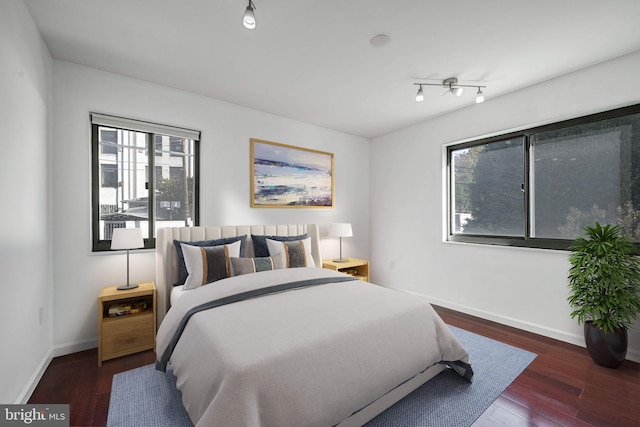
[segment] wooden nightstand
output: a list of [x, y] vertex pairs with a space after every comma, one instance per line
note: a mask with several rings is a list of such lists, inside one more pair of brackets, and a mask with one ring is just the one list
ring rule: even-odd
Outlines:
[[[99, 331], [98, 344], [98, 366], [102, 366], [102, 361], [122, 356], [150, 349], [155, 350], [156, 312], [156, 290], [154, 282], [142, 282], [137, 288], [129, 290], [116, 290], [117, 286], [110, 286], [103, 288], [98, 298], [98, 327]], [[113, 314], [119, 311], [120, 315], [110, 316], [110, 308]]]
[[348, 262], [336, 262], [330, 259], [326, 260], [323, 260], [323, 268], [325, 268], [342, 272], [352, 275], [364, 281], [369, 281], [369, 261], [365, 260], [358, 259], [352, 258], [348, 258]]

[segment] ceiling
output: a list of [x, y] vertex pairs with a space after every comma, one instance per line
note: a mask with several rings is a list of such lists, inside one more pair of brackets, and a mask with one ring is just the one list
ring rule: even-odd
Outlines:
[[[463, 107], [483, 108], [475, 103], [475, 90], [469, 87], [459, 99], [439, 87], [424, 87], [425, 102], [415, 102], [416, 82], [439, 82], [451, 76], [463, 83], [486, 85], [485, 95], [488, 103], [491, 98], [632, 52], [640, 50], [640, 0], [366, 0], [254, 0], [257, 25], [254, 30], [245, 29], [240, 21], [247, 5], [246, 0], [24, 0], [53, 57], [226, 101], [258, 110], [369, 138]], [[390, 36], [387, 45], [372, 47], [371, 39], [378, 34]]]

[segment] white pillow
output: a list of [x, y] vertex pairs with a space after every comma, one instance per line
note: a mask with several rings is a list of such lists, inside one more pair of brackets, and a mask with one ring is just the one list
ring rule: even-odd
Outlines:
[[194, 289], [207, 284], [227, 277], [231, 277], [231, 268], [230, 257], [239, 257], [241, 244], [240, 240], [233, 243], [216, 246], [201, 247], [185, 244], [181, 244], [181, 246], [188, 275], [185, 281], [184, 290]]
[[316, 267], [311, 252], [311, 238], [309, 237], [305, 239], [293, 241], [278, 241], [270, 239], [266, 239], [267, 246], [271, 257], [274, 257], [281, 253], [283, 254], [282, 259], [282, 268], [303, 267]]

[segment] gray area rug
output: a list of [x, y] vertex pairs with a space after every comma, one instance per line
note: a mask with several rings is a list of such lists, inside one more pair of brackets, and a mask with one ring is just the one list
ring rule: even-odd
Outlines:
[[[534, 354], [458, 328], [449, 326], [468, 351], [474, 371], [474, 382], [469, 383], [450, 370], [446, 370], [366, 424], [367, 427], [425, 427], [429, 426], [456, 427], [470, 426], [535, 358]], [[176, 389], [176, 380], [169, 368], [166, 373], [156, 371], [153, 364], [114, 375], [108, 415], [107, 427], [131, 427], [135, 426], [162, 427], [186, 427], [193, 426], [181, 402], [181, 392]]]

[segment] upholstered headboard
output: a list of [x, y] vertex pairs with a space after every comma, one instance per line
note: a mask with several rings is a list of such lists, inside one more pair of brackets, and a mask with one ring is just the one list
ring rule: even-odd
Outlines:
[[208, 227], [204, 226], [194, 227], [182, 227], [162, 228], [157, 230], [156, 245], [156, 277], [157, 299], [157, 321], [158, 327], [170, 306], [169, 301], [171, 290], [178, 277], [177, 258], [174, 240], [187, 241], [213, 240], [228, 237], [247, 235], [245, 250], [245, 257], [253, 257], [254, 253], [251, 235], [294, 236], [306, 234], [311, 238], [312, 256], [316, 266], [321, 267], [322, 263], [319, 241], [319, 229], [317, 224], [296, 224], [292, 225], [264, 225]]

